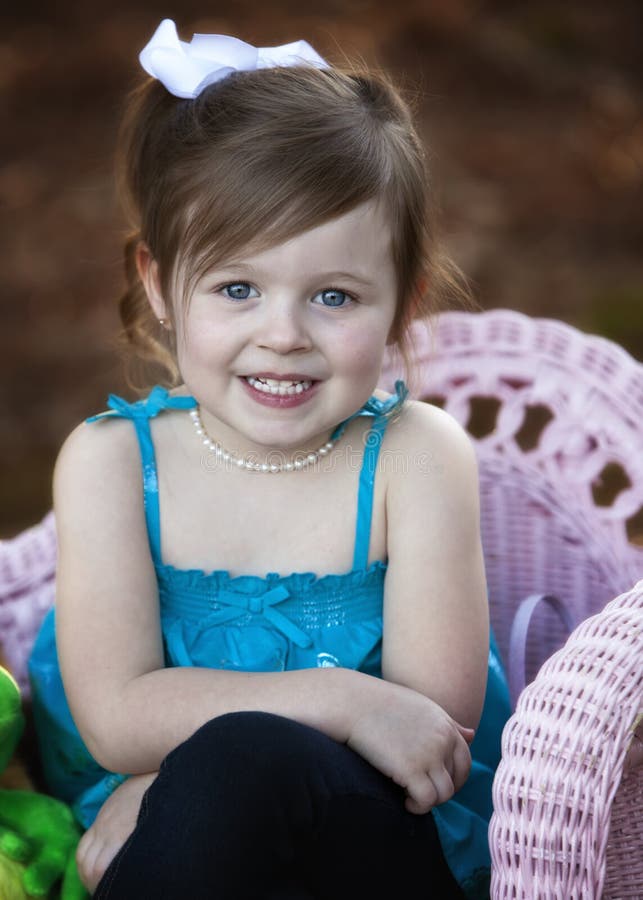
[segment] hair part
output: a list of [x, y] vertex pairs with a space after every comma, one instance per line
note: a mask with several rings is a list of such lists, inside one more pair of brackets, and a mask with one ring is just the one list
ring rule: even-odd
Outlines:
[[[161, 330], [148, 302], [134, 263], [136, 247], [143, 240], [158, 264], [161, 292], [171, 301], [168, 311], [171, 321], [187, 311], [193, 287], [209, 268], [247, 252], [260, 252], [340, 216], [371, 199], [383, 203], [391, 227], [393, 260], [397, 279], [397, 305], [390, 337], [410, 375], [410, 326], [414, 319], [429, 319], [452, 300], [468, 302], [471, 296], [464, 275], [437, 245], [435, 203], [431, 195], [425, 150], [414, 126], [409, 106], [388, 75], [351, 67], [321, 69], [306, 65], [235, 73], [208, 87], [194, 101], [175, 98], [156, 79], [147, 79], [130, 94], [119, 137], [117, 156], [117, 184], [131, 229], [125, 246], [127, 289], [119, 304], [127, 363], [136, 358], [159, 364], [169, 384], [180, 383], [173, 331]], [[183, 296], [175, 294], [179, 267], [185, 274]], [[126, 372], [132, 385], [133, 366]]]

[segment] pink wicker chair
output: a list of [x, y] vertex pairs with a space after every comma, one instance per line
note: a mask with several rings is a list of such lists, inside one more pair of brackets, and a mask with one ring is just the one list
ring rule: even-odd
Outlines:
[[[503, 733], [502, 758], [494, 783], [494, 813], [489, 832], [492, 861], [492, 899], [551, 900], [643, 898], [643, 766], [624, 771], [625, 760], [643, 705], [643, 548], [635, 542], [636, 515], [643, 507], [643, 367], [610, 341], [584, 334], [558, 321], [531, 318], [505, 309], [480, 313], [448, 312], [430, 329], [418, 322], [414, 332], [418, 378], [410, 384], [412, 396], [440, 403], [470, 431], [478, 451], [483, 537], [493, 628], [508, 671], [515, 710]], [[11, 541], [0, 542], [0, 643], [27, 697], [26, 658], [44, 613], [53, 601], [56, 546], [52, 513]], [[398, 359], [388, 358], [380, 384], [388, 391], [403, 373]]]
[[[643, 898], [643, 767], [623, 773], [624, 761], [643, 702], [643, 543], [636, 545], [633, 532], [643, 510], [643, 367], [616, 345], [553, 320], [535, 319], [505, 309], [475, 314], [452, 312], [442, 315], [432, 331], [422, 322], [416, 325], [414, 359], [419, 369], [412, 395], [441, 404], [472, 433], [478, 453], [481, 494], [481, 523], [493, 628], [508, 670], [512, 698], [519, 700], [503, 734], [502, 759], [494, 783], [494, 812], [489, 833], [492, 861], [492, 899]], [[392, 357], [384, 369], [381, 386], [390, 391], [402, 368]]]

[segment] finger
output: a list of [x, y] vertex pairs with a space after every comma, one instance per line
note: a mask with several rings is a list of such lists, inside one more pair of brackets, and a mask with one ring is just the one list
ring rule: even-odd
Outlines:
[[408, 811], [414, 814], [423, 814], [429, 811], [438, 801], [438, 797], [436, 789], [431, 779], [426, 775], [419, 775], [406, 785], [406, 790], [407, 796], [405, 802], [405, 806]]
[[77, 866], [80, 872], [85, 868], [86, 862], [93, 840], [93, 831], [90, 829], [84, 833], [78, 843], [75, 854]]
[[90, 827], [88, 830], [83, 833], [78, 842], [76, 849], [76, 857], [77, 861], [84, 856], [93, 841], [93, 834], [94, 836], [93, 828]]
[[86, 866], [83, 868], [78, 867], [78, 877], [81, 883], [86, 889], [88, 891], [93, 894], [100, 880], [99, 869], [93, 864], [90, 866]]
[[468, 746], [464, 740], [457, 740], [453, 752], [454, 776], [453, 780], [456, 793], [464, 785], [469, 775], [471, 768], [471, 754]]
[[76, 855], [76, 861], [79, 877], [84, 886], [89, 890], [93, 890], [93, 870], [95, 866], [95, 861], [100, 849], [100, 844], [95, 838], [94, 828], [90, 828], [83, 836], [77, 848]]
[[455, 786], [455, 766], [452, 754], [451, 756], [448, 755], [444, 762], [445, 767], [448, 774], [452, 782]]
[[110, 839], [106, 841], [92, 832], [92, 836], [87, 842], [85, 847], [77, 856], [78, 870], [81, 881], [91, 892], [95, 890], [105, 872], [121, 848], [121, 842]]
[[84, 882], [91, 895], [94, 893], [102, 877], [103, 872], [100, 867], [96, 867], [89, 873], [87, 873], [86, 880]]
[[436, 769], [432, 769], [428, 772], [428, 776], [433, 784], [437, 795], [437, 799], [433, 805], [438, 805], [445, 802], [451, 798], [455, 792], [455, 788], [454, 783], [446, 768], [443, 766]]
[[96, 859], [92, 875], [93, 882], [91, 890], [95, 889], [120, 849], [120, 846], [113, 844], [104, 846]]
[[467, 743], [471, 744], [474, 738], [476, 733], [474, 729], [463, 726], [457, 722], [454, 722], [458, 730]]

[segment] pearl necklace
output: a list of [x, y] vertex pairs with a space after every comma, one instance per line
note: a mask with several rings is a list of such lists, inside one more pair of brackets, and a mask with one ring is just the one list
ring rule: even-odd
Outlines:
[[321, 446], [318, 450], [284, 463], [259, 463], [247, 458], [239, 457], [232, 452], [224, 449], [222, 445], [212, 439], [203, 425], [199, 411], [199, 406], [189, 412], [197, 434], [202, 440], [203, 445], [220, 460], [231, 463], [240, 469], [251, 471], [270, 473], [278, 473], [304, 470], [310, 467], [329, 454], [341, 434], [335, 440], [331, 439]]

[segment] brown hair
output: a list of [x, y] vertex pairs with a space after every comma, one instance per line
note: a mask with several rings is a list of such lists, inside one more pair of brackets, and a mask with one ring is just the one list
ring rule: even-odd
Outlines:
[[178, 262], [186, 266], [185, 312], [192, 286], [211, 265], [247, 249], [266, 249], [343, 214], [372, 198], [384, 201], [392, 231], [392, 253], [397, 275], [397, 306], [392, 335], [408, 372], [410, 355], [408, 328], [413, 319], [433, 315], [451, 299], [467, 302], [471, 295], [461, 270], [439, 249], [435, 233], [436, 208], [430, 193], [425, 151], [413, 124], [410, 108], [388, 75], [365, 70], [297, 66], [235, 73], [208, 87], [193, 101], [172, 96], [159, 81], [148, 79], [131, 93], [119, 137], [117, 175], [120, 194], [132, 229], [125, 247], [127, 290], [121, 300], [122, 343], [127, 346], [128, 382], [134, 387], [132, 356], [161, 364], [168, 384], [180, 383], [171, 333], [160, 329], [136, 272], [135, 249], [142, 239], [158, 264], [162, 292], [169, 298]]

